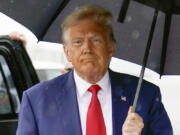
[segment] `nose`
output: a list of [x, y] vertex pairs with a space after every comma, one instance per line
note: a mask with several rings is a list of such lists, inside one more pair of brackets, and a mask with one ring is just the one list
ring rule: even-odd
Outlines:
[[92, 45], [90, 41], [91, 40], [85, 40], [84, 42], [83, 49], [83, 53], [91, 53], [92, 51]]

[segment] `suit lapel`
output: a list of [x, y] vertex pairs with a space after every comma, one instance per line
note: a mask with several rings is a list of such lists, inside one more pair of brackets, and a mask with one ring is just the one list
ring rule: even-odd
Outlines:
[[61, 91], [57, 92], [56, 98], [56, 102], [58, 107], [60, 119], [61, 120], [60, 123], [62, 127], [63, 131], [63, 135], [82, 135], [81, 125], [78, 106], [77, 100], [76, 89], [73, 75], [73, 71], [69, 72], [71, 73], [67, 73], [70, 75], [66, 75], [66, 80], [65, 78], [64, 83], [60, 83], [65, 85], [61, 86], [59, 86], [56, 90], [61, 89]]
[[130, 98], [128, 94], [127, 94], [125, 89], [121, 83], [121, 77], [113, 72], [111, 70], [110, 72], [111, 85], [112, 93], [112, 112], [113, 128], [113, 135], [121, 135], [122, 133], [122, 126], [124, 122], [127, 115], [128, 110], [130, 105], [129, 98]]

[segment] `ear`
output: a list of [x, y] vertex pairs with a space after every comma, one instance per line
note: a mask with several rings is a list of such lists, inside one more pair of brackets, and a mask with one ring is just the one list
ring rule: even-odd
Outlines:
[[63, 45], [63, 47], [66, 57], [69, 62], [72, 62], [72, 57], [71, 59], [70, 51], [68, 45]]

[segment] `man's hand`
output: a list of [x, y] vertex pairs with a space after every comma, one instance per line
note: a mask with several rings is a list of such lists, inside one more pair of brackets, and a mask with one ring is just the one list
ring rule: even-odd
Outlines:
[[142, 130], [144, 126], [143, 119], [136, 113], [132, 113], [132, 105], [129, 109], [128, 114], [122, 128], [122, 134], [125, 135], [141, 135]]
[[21, 41], [24, 45], [25, 47], [27, 43], [27, 40], [24, 35], [17, 32], [12, 32], [8, 35], [10, 39], [11, 38], [13, 40], [17, 40]]

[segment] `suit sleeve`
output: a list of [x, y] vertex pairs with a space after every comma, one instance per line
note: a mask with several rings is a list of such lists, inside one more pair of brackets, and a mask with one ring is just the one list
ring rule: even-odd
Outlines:
[[173, 135], [173, 133], [171, 123], [166, 111], [161, 101], [161, 96], [159, 88], [156, 91], [155, 97], [154, 98], [152, 107], [150, 113], [150, 132], [149, 130], [148, 135]]
[[23, 94], [22, 102], [19, 115], [18, 127], [17, 130], [16, 135], [38, 135], [36, 122], [35, 119], [32, 107], [30, 101], [28, 97], [28, 95], [25, 91]]

